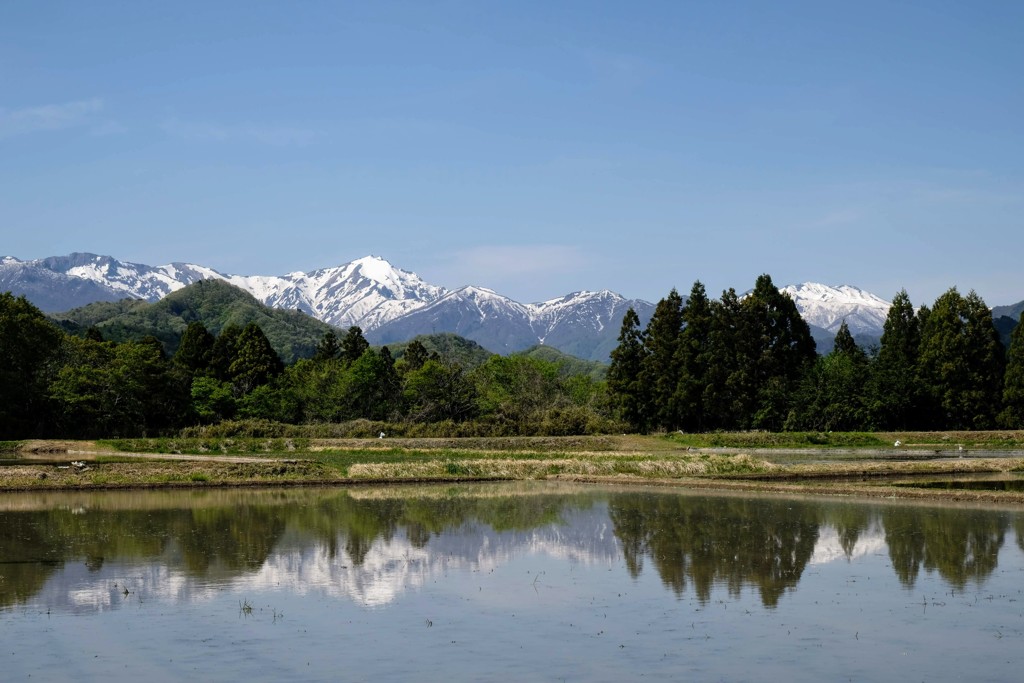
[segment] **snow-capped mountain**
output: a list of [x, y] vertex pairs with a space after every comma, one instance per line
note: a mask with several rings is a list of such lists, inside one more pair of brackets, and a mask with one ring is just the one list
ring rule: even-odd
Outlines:
[[[477, 342], [492, 351], [505, 353], [544, 344], [583, 358], [606, 361], [615, 346], [625, 311], [633, 306], [645, 326], [653, 312], [654, 303], [626, 298], [609, 291], [582, 291], [537, 303], [523, 304], [483, 287], [467, 286], [452, 290], [425, 282], [414, 273], [397, 268], [382, 258], [371, 255], [339, 266], [275, 276], [225, 274], [205, 266], [183, 263], [154, 266], [119, 261], [109, 256], [79, 253], [24, 262], [11, 256], [0, 259], [0, 290], [23, 294], [46, 312], [59, 312], [97, 301], [115, 301], [126, 297], [155, 301], [198, 280], [221, 279], [248, 292], [270, 307], [301, 310], [336, 327], [360, 326], [371, 343], [390, 343], [407, 340], [420, 333], [452, 332]], [[890, 303], [857, 287], [806, 283], [782, 287], [794, 300], [802, 316], [811, 326], [821, 352], [827, 352], [835, 333], [844, 319], [855, 337], [863, 343], [878, 342]]]
[[368, 256], [337, 267], [274, 276], [226, 274], [205, 266], [182, 263], [153, 266], [119, 261], [109, 256], [77, 253], [27, 262], [10, 257], [0, 260], [0, 288], [25, 295], [47, 312], [59, 312], [97, 301], [114, 301], [129, 297], [153, 301], [202, 279], [221, 279], [246, 291], [270, 307], [301, 310], [318, 319], [341, 328], [358, 325], [371, 342], [380, 344], [404, 341], [423, 333], [452, 332], [477, 342], [495, 352], [508, 353], [543, 343], [583, 358], [606, 360], [616, 341], [625, 311], [632, 305], [645, 325], [654, 306], [641, 300], [629, 300], [610, 291], [578, 292], [539, 303], [523, 304], [483, 287], [466, 286], [452, 291], [426, 282], [414, 273], [396, 268], [380, 257]]
[[863, 335], [880, 336], [891, 304], [875, 295], [855, 287], [847, 285], [835, 287], [814, 283], [785, 286], [779, 290], [785, 292], [794, 300], [801, 315], [808, 324], [824, 329], [834, 335], [845, 320], [852, 335]]
[[492, 290], [480, 287], [467, 286], [447, 293], [435, 301], [411, 311], [403, 316], [385, 323], [367, 333], [367, 337], [371, 342], [384, 344], [407, 340], [418, 334], [436, 332], [451, 332], [475, 341], [491, 351], [505, 353], [524, 349], [537, 344], [538, 340], [531, 327], [532, 312], [530, 307], [498, 294]]
[[605, 360], [616, 346], [624, 315], [631, 306], [636, 311], [642, 326], [646, 326], [654, 310], [654, 304], [639, 299], [627, 299], [607, 289], [596, 292], [582, 291], [531, 305], [533, 318], [532, 327], [540, 343], [552, 346], [578, 357]]
[[338, 267], [321, 269], [310, 273], [296, 272], [281, 276], [229, 275], [204, 266], [182, 263], [173, 263], [155, 267], [88, 253], [75, 253], [67, 256], [25, 261], [6, 256], [0, 262], [0, 287], [26, 296], [46, 312], [63, 311], [97, 301], [114, 301], [126, 298], [137, 298], [152, 302], [199, 280], [220, 278], [250, 293], [268, 306], [301, 310], [325, 322], [340, 327], [355, 325], [373, 329], [443, 296], [447, 290], [426, 283], [413, 273], [395, 268], [384, 259], [369, 256]]
[[310, 273], [296, 272], [281, 277], [225, 275], [227, 281], [251, 293], [266, 304], [273, 307], [299, 309], [329, 324], [344, 328], [358, 324], [364, 331], [375, 329], [439, 299], [447, 293], [445, 288], [428, 284], [413, 273], [396, 268], [380, 257], [368, 256], [341, 266], [317, 270]]
[[368, 333], [367, 338], [374, 342], [383, 344], [406, 340], [417, 334], [436, 331], [451, 332], [475, 341], [495, 352], [506, 353], [524, 349], [540, 344], [548, 345], [581, 358], [604, 361], [615, 346], [625, 312], [632, 305], [645, 325], [654, 309], [653, 304], [638, 300], [630, 300], [607, 290], [596, 292], [582, 291], [540, 303], [522, 304], [486, 288], [467, 286], [448, 293], [435, 301], [404, 316], [384, 324]]

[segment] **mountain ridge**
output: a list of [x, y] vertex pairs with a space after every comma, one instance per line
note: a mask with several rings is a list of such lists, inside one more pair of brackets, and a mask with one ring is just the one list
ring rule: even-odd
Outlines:
[[[227, 274], [206, 266], [181, 261], [153, 267], [86, 252], [26, 261], [9, 256], [0, 258], [0, 289], [24, 295], [46, 312], [60, 312], [95, 302], [135, 298], [155, 302], [199, 280], [220, 280], [240, 288], [271, 308], [298, 310], [335, 327], [359, 326], [372, 344], [393, 343], [431, 332], [450, 332], [469, 338], [496, 352], [511, 354], [542, 343], [582, 358], [606, 361], [616, 342], [625, 311], [633, 306], [645, 326], [656, 305], [640, 299], [629, 299], [609, 290], [581, 290], [535, 303], [521, 303], [483, 286], [469, 285], [451, 289], [426, 282], [415, 273], [395, 267], [382, 257], [369, 255], [341, 265], [274, 276]], [[793, 298], [799, 311], [814, 331], [820, 352], [827, 352], [832, 338], [844, 320], [859, 342], [869, 344], [880, 338], [890, 302], [852, 285], [831, 286], [806, 282], [779, 288]], [[992, 309], [1019, 317], [1022, 304]]]

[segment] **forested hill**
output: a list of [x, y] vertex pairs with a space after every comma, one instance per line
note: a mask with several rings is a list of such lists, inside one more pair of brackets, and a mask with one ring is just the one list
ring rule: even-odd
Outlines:
[[452, 333], [437, 333], [428, 335], [419, 335], [408, 341], [392, 344], [386, 344], [394, 360], [398, 360], [404, 357], [409, 346], [414, 342], [419, 342], [427, 352], [456, 363], [467, 369], [472, 369], [483, 365], [494, 354], [476, 342]]
[[94, 326], [106, 340], [119, 342], [139, 340], [152, 335], [161, 341], [168, 355], [173, 355], [189, 322], [200, 322], [215, 336], [226, 326], [232, 324], [242, 327], [254, 321], [261, 328], [275, 351], [285, 363], [312, 356], [323, 335], [334, 328], [301, 312], [269, 308], [245, 291], [220, 280], [202, 280], [181, 289], [154, 303], [128, 299], [116, 302], [100, 302], [51, 316], [66, 332], [79, 333]]

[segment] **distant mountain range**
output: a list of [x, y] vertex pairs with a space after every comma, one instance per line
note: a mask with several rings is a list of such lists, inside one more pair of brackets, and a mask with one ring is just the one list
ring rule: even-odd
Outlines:
[[[11, 257], [0, 258], [0, 290], [22, 294], [46, 312], [64, 311], [98, 301], [112, 302], [130, 298], [154, 302], [199, 280], [223, 280], [248, 292], [259, 301], [273, 308], [298, 310], [338, 328], [360, 325], [371, 344], [403, 342], [417, 335], [448, 332], [468, 338], [495, 352], [508, 353], [543, 344], [581, 358], [605, 361], [616, 344], [625, 310], [633, 306], [644, 325], [654, 311], [654, 303], [625, 297], [610, 291], [580, 291], [543, 302], [523, 304], [484, 287], [467, 286], [451, 290], [425, 282], [417, 274], [394, 267], [382, 258], [369, 256], [335, 267], [276, 276], [225, 274], [205, 266], [183, 263], [154, 266], [119, 261], [113, 257], [84, 253], [26, 261]], [[890, 303], [855, 287], [807, 283], [785, 287], [815, 335], [820, 351], [826, 352], [843, 319], [861, 343], [878, 342]], [[1023, 303], [1004, 309], [1018, 319]]]

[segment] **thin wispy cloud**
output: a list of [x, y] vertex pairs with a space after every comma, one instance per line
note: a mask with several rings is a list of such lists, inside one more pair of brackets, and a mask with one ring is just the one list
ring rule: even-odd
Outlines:
[[7, 138], [42, 131], [55, 131], [95, 123], [96, 114], [103, 110], [103, 101], [97, 97], [92, 99], [56, 104], [50, 104], [21, 108], [8, 108], [0, 107], [0, 138]]
[[302, 128], [258, 125], [247, 123], [235, 125], [227, 125], [206, 123], [186, 122], [175, 119], [163, 121], [162, 128], [167, 134], [188, 141], [234, 143], [238, 142], [259, 144], [279, 147], [302, 146], [312, 143], [319, 135], [316, 131]]

